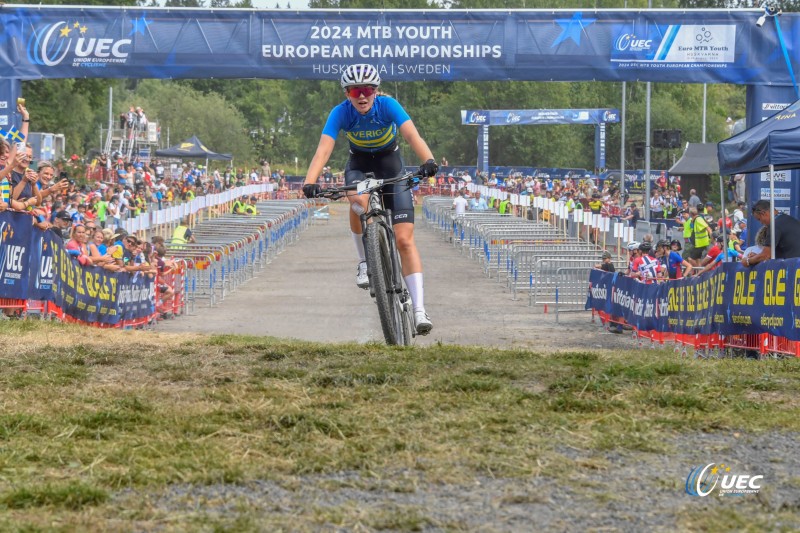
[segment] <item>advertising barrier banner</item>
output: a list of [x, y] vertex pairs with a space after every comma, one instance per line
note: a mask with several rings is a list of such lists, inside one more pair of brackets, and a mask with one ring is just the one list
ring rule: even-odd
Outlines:
[[655, 284], [646, 284], [618, 273], [608, 273], [595, 269], [590, 271], [590, 286], [586, 307], [621, 318], [638, 329], [683, 334], [710, 334], [733, 335], [767, 333], [792, 340], [800, 340], [800, 312], [800, 259], [767, 261], [749, 269], [737, 263], [727, 263], [701, 276]]
[[111, 272], [99, 267], [82, 266], [68, 254], [61, 239], [49, 231], [42, 231], [32, 226], [32, 217], [26, 213], [2, 212], [0, 216], [0, 298], [51, 301], [68, 316], [85, 322], [114, 325], [124, 320], [140, 319], [153, 315], [155, 303], [155, 283], [153, 279], [140, 273]]

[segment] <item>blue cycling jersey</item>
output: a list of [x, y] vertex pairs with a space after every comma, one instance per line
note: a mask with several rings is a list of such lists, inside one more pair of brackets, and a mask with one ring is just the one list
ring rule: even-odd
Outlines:
[[383, 150], [393, 144], [397, 136], [397, 128], [410, 119], [409, 115], [397, 101], [390, 97], [384, 96], [376, 96], [372, 107], [366, 115], [361, 115], [347, 99], [332, 109], [324, 128], [322, 134], [336, 139], [340, 130], [344, 130], [350, 144], [351, 150], [363, 152], [375, 152]]

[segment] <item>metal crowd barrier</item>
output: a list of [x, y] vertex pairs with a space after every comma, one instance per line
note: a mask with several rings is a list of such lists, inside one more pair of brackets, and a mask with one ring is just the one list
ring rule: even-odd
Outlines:
[[315, 203], [305, 200], [276, 200], [256, 203], [257, 215], [228, 214], [201, 222], [192, 229], [196, 243], [166, 243], [169, 256], [186, 261], [187, 271], [184, 284], [186, 302], [193, 311], [197, 300], [208, 300], [211, 307], [260, 271], [289, 245], [297, 240], [301, 231], [307, 228], [311, 219], [310, 212]]

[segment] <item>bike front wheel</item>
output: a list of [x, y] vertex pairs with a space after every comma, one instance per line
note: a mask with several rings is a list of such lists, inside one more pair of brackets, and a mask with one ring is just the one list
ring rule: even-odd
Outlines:
[[394, 279], [393, 266], [391, 254], [393, 249], [389, 243], [389, 236], [386, 228], [377, 221], [365, 227], [367, 268], [371, 290], [373, 291], [377, 306], [382, 329], [386, 343], [390, 345], [406, 344], [400, 302], [394, 288]]

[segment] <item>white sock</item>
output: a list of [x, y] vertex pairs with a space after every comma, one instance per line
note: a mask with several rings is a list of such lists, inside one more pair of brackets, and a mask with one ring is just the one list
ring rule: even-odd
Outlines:
[[412, 273], [404, 278], [408, 287], [414, 310], [424, 310], [424, 300], [423, 277], [423, 273], [419, 272], [417, 273]]
[[351, 232], [356, 249], [359, 260], [360, 263], [366, 261], [365, 252], [362, 236], [362, 234], [353, 233], [351, 229]]

